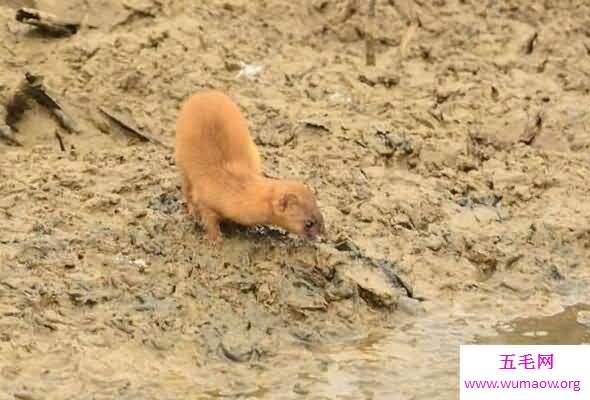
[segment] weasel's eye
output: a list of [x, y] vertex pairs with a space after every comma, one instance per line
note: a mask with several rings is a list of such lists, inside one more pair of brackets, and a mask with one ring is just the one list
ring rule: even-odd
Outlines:
[[314, 221], [312, 220], [306, 220], [305, 223], [305, 228], [310, 229], [314, 226]]

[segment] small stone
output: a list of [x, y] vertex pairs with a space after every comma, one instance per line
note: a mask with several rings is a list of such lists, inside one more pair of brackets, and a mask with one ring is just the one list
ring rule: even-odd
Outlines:
[[421, 304], [417, 299], [401, 296], [398, 299], [398, 305], [399, 309], [405, 312], [410, 315], [417, 315], [421, 310], [422, 312]]
[[439, 237], [435, 236], [431, 236], [425, 240], [425, 246], [429, 249], [436, 252], [437, 251], [442, 247], [442, 241]]
[[219, 344], [219, 350], [223, 356], [234, 362], [242, 362], [253, 361], [257, 359], [259, 355], [259, 352], [256, 347], [255, 341], [246, 334], [229, 332], [223, 338]]
[[297, 383], [293, 386], [293, 392], [300, 395], [307, 395], [309, 394], [309, 390], [303, 387], [302, 386], [301, 384]]
[[142, 259], [137, 259], [132, 262], [135, 266], [139, 267], [138, 268], [138, 271], [141, 273], [145, 273], [147, 267], [147, 263]]

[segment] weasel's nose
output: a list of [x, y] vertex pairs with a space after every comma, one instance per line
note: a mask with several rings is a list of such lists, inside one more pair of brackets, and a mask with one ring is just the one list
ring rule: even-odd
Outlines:
[[321, 241], [325, 238], [326, 234], [326, 230], [324, 225], [321, 225], [317, 230], [313, 236], [314, 236], [313, 239], [316, 240]]

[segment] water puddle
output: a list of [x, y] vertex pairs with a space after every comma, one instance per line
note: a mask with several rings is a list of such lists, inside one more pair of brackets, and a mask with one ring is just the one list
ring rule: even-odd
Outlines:
[[567, 345], [590, 344], [590, 304], [577, 304], [572, 306], [567, 307], [561, 312], [551, 316], [535, 318], [519, 318], [507, 324], [496, 327], [499, 335], [491, 337], [478, 337], [475, 343], [482, 344], [539, 345]]
[[328, 398], [349, 399], [362, 397], [374, 399], [441, 398], [456, 398], [458, 392], [457, 381], [459, 364], [458, 349], [461, 344], [528, 344], [532, 345], [553, 344], [590, 344], [590, 304], [580, 303], [565, 308], [562, 312], [546, 317], [519, 318], [495, 328], [497, 335], [493, 336], [494, 327], [484, 328], [475, 317], [463, 321], [454, 319], [434, 318], [427, 320], [418, 320], [387, 333], [385, 337], [374, 335], [364, 341], [357, 341], [358, 347], [352, 345], [309, 354], [309, 359], [298, 365], [313, 373], [295, 375], [297, 383], [292, 391], [318, 396], [313, 398]]

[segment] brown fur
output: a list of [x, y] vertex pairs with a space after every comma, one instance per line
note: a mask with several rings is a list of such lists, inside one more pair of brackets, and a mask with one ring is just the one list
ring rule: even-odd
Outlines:
[[220, 237], [220, 221], [229, 220], [245, 226], [260, 225], [275, 225], [310, 239], [325, 233], [324, 223], [314, 195], [308, 187], [298, 182], [268, 178], [263, 175], [260, 156], [248, 130], [247, 123], [236, 104], [226, 95], [217, 91], [203, 91], [193, 95], [183, 104], [177, 120], [175, 152], [176, 162], [183, 180], [182, 186], [189, 213], [199, 217], [206, 231], [208, 240], [217, 241]]

